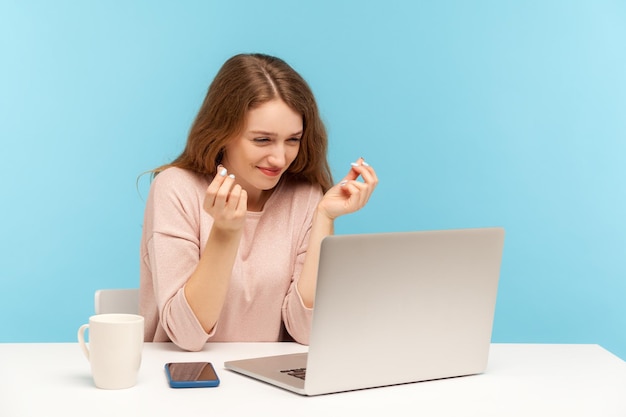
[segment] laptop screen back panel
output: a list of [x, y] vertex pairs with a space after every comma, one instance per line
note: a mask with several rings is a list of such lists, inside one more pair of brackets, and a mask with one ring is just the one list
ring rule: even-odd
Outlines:
[[310, 395], [481, 373], [486, 368], [492, 329], [504, 235], [504, 229], [490, 228], [364, 235], [329, 236], [323, 242], [307, 368], [305, 392]]

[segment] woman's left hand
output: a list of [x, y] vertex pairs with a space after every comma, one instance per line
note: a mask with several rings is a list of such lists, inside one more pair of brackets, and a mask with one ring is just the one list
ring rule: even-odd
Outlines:
[[[357, 211], [365, 206], [378, 183], [378, 179], [373, 168], [366, 163], [363, 158], [359, 158], [356, 163], [353, 163], [350, 172], [345, 176], [341, 182], [327, 191], [318, 207], [323, 212], [332, 220], [342, 215]], [[363, 181], [357, 181], [360, 176]]]

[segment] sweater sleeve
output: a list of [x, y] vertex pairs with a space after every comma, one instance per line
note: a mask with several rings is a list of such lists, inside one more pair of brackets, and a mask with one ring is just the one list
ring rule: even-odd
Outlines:
[[200, 255], [200, 217], [198, 211], [198, 195], [191, 184], [198, 183], [187, 178], [181, 178], [184, 174], [179, 170], [166, 170], [157, 176], [151, 187], [151, 195], [146, 206], [146, 212], [150, 219], [146, 219], [147, 231], [147, 253], [151, 271], [153, 288], [160, 325], [171, 341], [183, 349], [193, 351], [201, 350], [211, 335], [205, 332], [188, 303], [184, 294], [184, 286], [197, 265]]
[[[308, 345], [312, 321], [313, 309], [309, 308], [305, 306], [297, 289], [297, 278], [292, 283], [286, 296], [283, 308], [283, 319], [287, 331], [296, 342], [306, 345]], [[298, 260], [297, 271], [298, 277], [301, 270], [303, 261]]]
[[309, 239], [314, 211], [322, 197], [321, 190], [314, 188], [310, 188], [309, 198], [304, 200], [305, 207], [300, 208], [307, 211], [306, 223], [302, 225], [301, 234], [297, 243], [297, 252], [293, 278], [283, 304], [283, 319], [287, 331], [296, 342], [303, 344], [308, 345], [312, 321], [313, 309], [305, 306], [301, 296], [297, 289], [297, 285], [304, 263], [308, 247]]

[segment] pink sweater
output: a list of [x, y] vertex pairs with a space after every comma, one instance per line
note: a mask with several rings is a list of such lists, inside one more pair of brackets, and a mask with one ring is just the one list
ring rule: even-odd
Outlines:
[[298, 342], [308, 344], [312, 310], [305, 307], [297, 290], [296, 285], [306, 254], [313, 213], [322, 196], [321, 190], [317, 187], [302, 183], [281, 183], [266, 203], [263, 212], [248, 212], [241, 242], [234, 266], [226, 301], [217, 324], [210, 334], [206, 333], [196, 318], [185, 298], [183, 287], [199, 261], [212, 225], [212, 219], [202, 208], [205, 192], [210, 179], [179, 168], [168, 168], [154, 178], [146, 204], [140, 252], [140, 312], [145, 318], [145, 341], [172, 341], [185, 350], [200, 351], [207, 341], [282, 341], [291, 337]]

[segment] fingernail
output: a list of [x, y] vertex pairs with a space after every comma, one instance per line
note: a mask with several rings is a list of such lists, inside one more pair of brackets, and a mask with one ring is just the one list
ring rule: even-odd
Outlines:
[[369, 166], [369, 164], [367, 162], [363, 161], [362, 164], [364, 166], [370, 167]]
[[229, 177], [229, 178], [234, 179], [235, 179], [235, 175], [234, 174], [230, 174]]
[[352, 164], [351, 162], [351, 166], [356, 167], [361, 166], [357, 163], [353, 162]]
[[220, 176], [226, 176], [227, 172], [228, 171], [224, 168], [223, 167], [219, 173]]
[[345, 186], [346, 185], [348, 181], [346, 180], [342, 181], [338, 184], [341, 186]]

